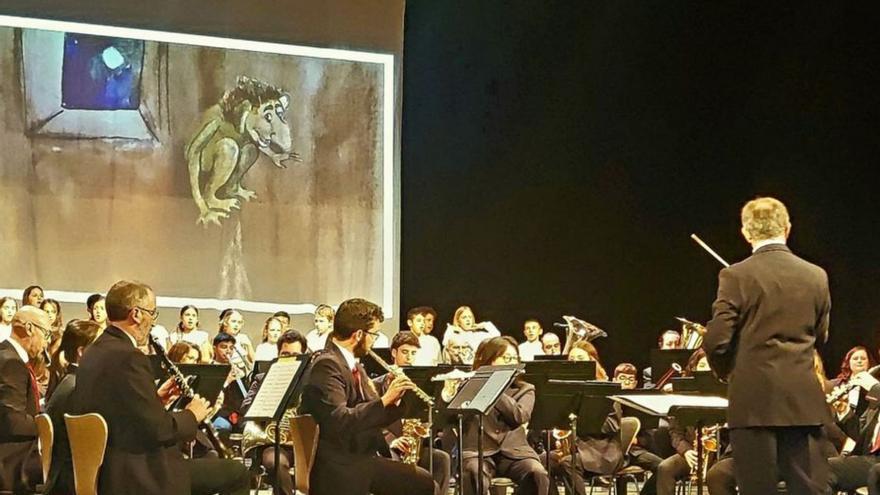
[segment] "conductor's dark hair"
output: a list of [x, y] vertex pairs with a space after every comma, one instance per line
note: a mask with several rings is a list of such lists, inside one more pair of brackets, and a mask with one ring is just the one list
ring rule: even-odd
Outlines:
[[384, 316], [380, 307], [374, 303], [361, 298], [355, 298], [342, 302], [336, 312], [333, 322], [333, 337], [339, 340], [346, 340], [352, 336], [357, 330], [368, 331], [376, 321], [380, 322], [384, 321]]

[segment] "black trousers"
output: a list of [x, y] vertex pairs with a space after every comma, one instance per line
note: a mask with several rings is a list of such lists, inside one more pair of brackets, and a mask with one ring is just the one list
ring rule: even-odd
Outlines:
[[275, 484], [275, 450], [274, 446], [269, 446], [264, 449], [261, 456], [261, 463], [266, 471], [266, 478], [273, 487], [273, 493], [276, 495], [293, 495], [293, 480], [290, 474], [291, 462], [293, 458], [293, 453], [291, 448], [282, 446], [279, 455], [278, 484]]
[[880, 489], [877, 485], [880, 478], [880, 457], [873, 455], [853, 455], [851, 456], [840, 456], [829, 459], [830, 470], [829, 485], [833, 491], [851, 491], [864, 486], [868, 486], [870, 495], [880, 495]]
[[[662, 461], [660, 457], [652, 452], [642, 449], [634, 453], [630, 453], [627, 465], [633, 466], [637, 466], [653, 474], [641, 487], [640, 495], [655, 495], [657, 492], [656, 484], [657, 480], [657, 472]], [[618, 482], [617, 493], [622, 494], [626, 494], [626, 480], [624, 479], [622, 484]]]
[[736, 495], [737, 490], [736, 486], [735, 469], [735, 463], [732, 457], [727, 457], [719, 460], [708, 469], [705, 486], [710, 495]]
[[[483, 481], [484, 495], [488, 493], [491, 479], [497, 475], [508, 477], [517, 484], [517, 495], [547, 495], [550, 487], [550, 478], [545, 468], [538, 459], [533, 458], [517, 459], [510, 459], [499, 453], [491, 456], [486, 456], [483, 460]], [[479, 467], [478, 457], [464, 458], [463, 467], [462, 495], [472, 495], [477, 493], [477, 474]]]
[[786, 483], [789, 493], [801, 495], [823, 495], [828, 488], [829, 462], [821, 453], [822, 432], [820, 426], [794, 426], [790, 427], [761, 427], [731, 428], [730, 437], [735, 463], [735, 473], [740, 495], [765, 495], [774, 493], [779, 479], [783, 479]]
[[[432, 473], [433, 478], [435, 485], [435, 495], [447, 495], [451, 476], [451, 458], [448, 453], [438, 448], [431, 449], [426, 446], [420, 450], [418, 466]], [[398, 461], [402, 460], [395, 450], [391, 452], [392, 459]], [[428, 456], [432, 451], [433, 457]]]
[[250, 474], [246, 467], [240, 462], [228, 459], [220, 459], [204, 458], [185, 461], [190, 469], [191, 485], [191, 494], [196, 495], [212, 495], [218, 493], [222, 495], [248, 495], [250, 490]]
[[[676, 453], [665, 459], [661, 462], [657, 468], [656, 475], [656, 491], [657, 495], [674, 495], [675, 487], [676, 480], [683, 479], [689, 477], [691, 470], [690, 466], [682, 455]], [[761, 495], [767, 495], [766, 493]]]
[[364, 456], [344, 465], [331, 459], [317, 459], [310, 476], [310, 495], [400, 495], [434, 495], [434, 482], [429, 472], [422, 468], [406, 465], [400, 462], [377, 456]]

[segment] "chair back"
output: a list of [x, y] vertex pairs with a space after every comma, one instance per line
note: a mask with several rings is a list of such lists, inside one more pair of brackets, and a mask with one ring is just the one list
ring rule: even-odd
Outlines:
[[294, 451], [295, 469], [295, 489], [304, 494], [309, 494], [309, 475], [315, 460], [316, 453], [320, 428], [311, 415], [304, 415], [291, 417], [291, 433]]
[[46, 413], [35, 416], [35, 420], [39, 438], [40, 448], [41, 463], [43, 475], [43, 480], [48, 480], [49, 473], [53, 453], [54, 439], [54, 429], [53, 424], [49, 416]]
[[75, 489], [76, 495], [97, 495], [98, 474], [104, 458], [108, 435], [108, 426], [101, 414], [93, 413], [76, 416], [67, 414], [64, 415], [70, 446], [74, 475]]
[[620, 423], [620, 437], [621, 445], [624, 450], [624, 454], [628, 454], [630, 449], [634, 442], [641, 428], [640, 420], [635, 417], [622, 417]]

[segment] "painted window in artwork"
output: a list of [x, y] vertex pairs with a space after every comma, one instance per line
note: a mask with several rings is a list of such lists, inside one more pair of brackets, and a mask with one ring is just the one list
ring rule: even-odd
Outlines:
[[115, 38], [65, 32], [62, 71], [62, 107], [68, 109], [91, 110], [136, 110], [140, 103], [140, 85], [144, 54], [144, 41]]

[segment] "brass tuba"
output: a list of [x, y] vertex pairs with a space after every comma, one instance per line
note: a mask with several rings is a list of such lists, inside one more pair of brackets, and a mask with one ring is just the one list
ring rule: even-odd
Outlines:
[[261, 428], [257, 422], [253, 421], [248, 421], [244, 426], [241, 436], [241, 447], [242, 455], [247, 455], [252, 449], [267, 445], [274, 444], [275, 440], [275, 433], [276, 429], [280, 428], [279, 435], [279, 443], [282, 445], [292, 445], [292, 439], [290, 433], [290, 426], [292, 417], [296, 414], [295, 408], [289, 408], [282, 417], [280, 422], [271, 421], [266, 424], [265, 428]]

